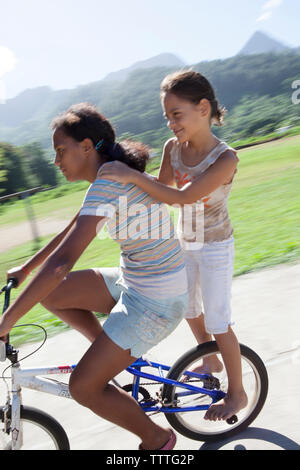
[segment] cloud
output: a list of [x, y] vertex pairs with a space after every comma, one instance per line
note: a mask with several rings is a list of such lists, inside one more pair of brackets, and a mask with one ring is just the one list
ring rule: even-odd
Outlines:
[[6, 47], [2, 46], [0, 46], [0, 80], [7, 73], [13, 70], [15, 67], [17, 61], [13, 51], [12, 51]]
[[267, 11], [263, 13], [262, 12], [261, 16], [260, 16], [255, 20], [258, 22], [265, 21], [269, 19], [272, 15], [272, 12], [271, 11]]
[[267, 10], [273, 10], [273, 9], [278, 7], [282, 4], [283, 0], [268, 0], [262, 7], [262, 9]]
[[274, 9], [278, 8], [283, 2], [283, 0], [269, 0], [263, 4], [261, 8], [262, 12], [260, 16], [255, 20], [258, 22], [265, 21], [269, 19], [272, 16]]

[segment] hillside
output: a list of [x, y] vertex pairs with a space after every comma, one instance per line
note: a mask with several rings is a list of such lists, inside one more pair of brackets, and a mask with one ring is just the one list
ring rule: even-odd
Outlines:
[[[136, 137], [155, 148], [160, 149], [164, 140], [170, 135], [162, 115], [159, 94], [161, 80], [169, 72], [179, 68], [178, 66], [160, 67], [132, 70], [124, 80], [108, 80], [108, 78], [69, 90], [54, 91], [47, 86], [25, 91], [5, 104], [0, 104], [0, 141], [6, 141], [18, 146], [35, 141], [40, 142], [42, 148], [51, 151], [51, 133], [49, 125], [55, 115], [76, 102], [89, 101], [98, 106], [114, 124], [119, 138], [123, 135]], [[294, 80], [299, 79], [300, 55], [292, 50], [287, 52], [250, 55], [238, 55], [228, 59], [196, 63], [193, 68], [207, 76], [214, 86], [218, 99], [228, 110], [225, 127], [214, 130], [220, 137], [235, 140], [266, 134], [280, 127], [300, 124], [300, 106], [293, 105], [291, 100], [292, 90], [291, 85]]]
[[160, 54], [156, 56], [146, 60], [137, 62], [129, 67], [118, 71], [109, 73], [103, 80], [110, 81], [122, 81], [126, 80], [133, 71], [147, 69], [157, 67], [170, 67], [181, 68], [187, 65], [183, 61], [173, 54], [167, 53], [163, 53], [165, 54]]

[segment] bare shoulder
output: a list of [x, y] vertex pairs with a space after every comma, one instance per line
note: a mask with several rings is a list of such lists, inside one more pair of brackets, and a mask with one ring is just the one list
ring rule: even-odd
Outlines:
[[221, 159], [226, 159], [227, 161], [231, 161], [237, 163], [238, 163], [239, 159], [237, 155], [237, 152], [232, 149], [228, 149], [226, 150], [219, 156], [223, 158]]
[[215, 167], [221, 166], [219, 167], [227, 166], [235, 169], [236, 168], [239, 161], [239, 159], [235, 151], [231, 149], [227, 149], [221, 154], [214, 164]]
[[164, 154], [170, 154], [170, 152], [176, 142], [176, 137], [175, 139], [174, 137], [169, 139], [165, 142], [164, 147]]

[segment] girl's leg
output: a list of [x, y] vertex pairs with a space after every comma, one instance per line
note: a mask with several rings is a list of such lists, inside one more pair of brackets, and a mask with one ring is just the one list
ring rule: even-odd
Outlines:
[[93, 312], [109, 313], [116, 303], [109, 291], [102, 276], [99, 271], [91, 269], [71, 272], [51, 294], [41, 302], [43, 306], [72, 327], [79, 331], [92, 342], [103, 331], [100, 323]]
[[[187, 321], [195, 337], [198, 344], [203, 344], [201, 343], [212, 341], [212, 336], [206, 332], [204, 321], [204, 316], [202, 312], [201, 315], [195, 318], [187, 319]], [[198, 366], [192, 370], [197, 373], [208, 373], [221, 372], [223, 368], [223, 365], [216, 355], [204, 359], [201, 366]]]
[[220, 350], [225, 366], [228, 378], [228, 389], [226, 397], [219, 403], [211, 406], [205, 414], [205, 419], [216, 421], [217, 420], [226, 420], [246, 406], [248, 401], [247, 396], [243, 387], [240, 349], [238, 341], [231, 327], [229, 325], [227, 333], [214, 335]]
[[187, 319], [187, 321], [199, 345], [200, 344], [210, 341], [212, 340], [212, 336], [206, 332], [204, 322], [204, 316], [202, 312], [201, 315], [195, 318]]
[[[230, 321], [230, 313], [231, 291], [234, 262], [234, 240], [230, 239], [223, 242], [218, 242], [204, 246], [202, 253], [202, 261], [200, 265], [201, 286], [204, 308], [206, 316], [205, 321], [207, 330], [213, 333], [216, 340], [226, 369], [228, 380], [228, 391], [225, 399], [217, 404], [211, 406], [204, 417], [211, 420], [225, 419], [229, 418], [247, 405], [247, 397], [242, 384], [241, 358], [239, 344], [235, 335], [229, 325]], [[217, 334], [213, 331], [227, 331], [227, 333]]]
[[[185, 260], [189, 289], [189, 300], [188, 315], [194, 318], [186, 318], [187, 321], [198, 344], [201, 344], [212, 340], [212, 336], [206, 332], [203, 313], [199, 316], [194, 316], [201, 312], [202, 306], [201, 275], [201, 270], [199, 264], [199, 260], [202, 261], [201, 250], [200, 253], [192, 252], [185, 252]], [[221, 362], [215, 355], [203, 360], [202, 365], [194, 368], [194, 371], [198, 373], [208, 373], [219, 372], [222, 370], [223, 366]]]
[[116, 345], [103, 331], [96, 339], [74, 370], [70, 379], [70, 392], [74, 399], [84, 406], [85, 406], [101, 417], [135, 434], [141, 439], [143, 449], [148, 450], [161, 449], [170, 437], [170, 430], [164, 428], [154, 423], [150, 419], [142, 410], [136, 401], [126, 392], [108, 383], [113, 378], [136, 360], [128, 350], [124, 350]]

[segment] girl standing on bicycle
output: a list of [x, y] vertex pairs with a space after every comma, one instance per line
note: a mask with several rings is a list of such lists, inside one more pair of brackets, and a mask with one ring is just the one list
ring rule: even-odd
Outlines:
[[[18, 319], [39, 302], [64, 321], [81, 332], [93, 343], [77, 365], [70, 378], [70, 392], [74, 399], [100, 416], [136, 434], [142, 440], [140, 449], [173, 449], [176, 439], [172, 430], [163, 428], [150, 420], [134, 399], [121, 389], [109, 384], [110, 380], [125, 369], [144, 353], [171, 333], [182, 319], [188, 305], [187, 280], [182, 251], [174, 232], [167, 208], [133, 184], [125, 185], [102, 178], [99, 173], [102, 164], [108, 161], [120, 160], [138, 171], [144, 171], [148, 155], [147, 149], [141, 144], [126, 141], [121, 144], [115, 142], [115, 133], [109, 121], [92, 105], [80, 104], [72, 107], [53, 121], [53, 143], [56, 154], [55, 163], [69, 181], [87, 180], [91, 183], [80, 211], [66, 229], [22, 267], [11, 270], [8, 275], [22, 282], [28, 273], [41, 264], [39, 271], [4, 314], [0, 322], [0, 337], [6, 336]], [[106, 222], [110, 234], [121, 246], [121, 268], [99, 268], [70, 272], [78, 259]], [[110, 313], [102, 328], [93, 312]], [[148, 216], [151, 215], [152, 225], [147, 226]], [[138, 226], [142, 227], [142, 233], [137, 230]], [[164, 236], [169, 230], [169, 236]]]
[[[168, 125], [176, 136], [165, 143], [158, 181], [151, 180], [144, 175], [119, 163], [105, 164], [100, 172], [102, 176], [124, 183], [134, 183], [156, 199], [171, 205], [180, 206], [179, 238], [184, 251], [188, 277], [190, 300], [186, 318], [198, 342], [202, 343], [211, 340], [211, 335], [214, 335], [223, 358], [229, 382], [227, 395], [223, 402], [210, 407], [205, 416], [206, 419], [215, 420], [228, 418], [247, 405], [247, 397], [242, 384], [241, 359], [238, 341], [231, 327], [231, 307], [230, 303], [234, 256], [234, 244], [233, 231], [228, 212], [227, 203], [238, 161], [235, 151], [215, 136], [211, 130], [212, 123], [222, 125], [224, 110], [220, 108], [212, 86], [204, 76], [193, 71], [184, 71], [169, 75], [163, 81], [161, 87], [161, 100]], [[211, 373], [220, 371], [224, 367], [215, 355], [204, 362], [197, 372]], [[173, 188], [174, 182], [178, 188]]]

